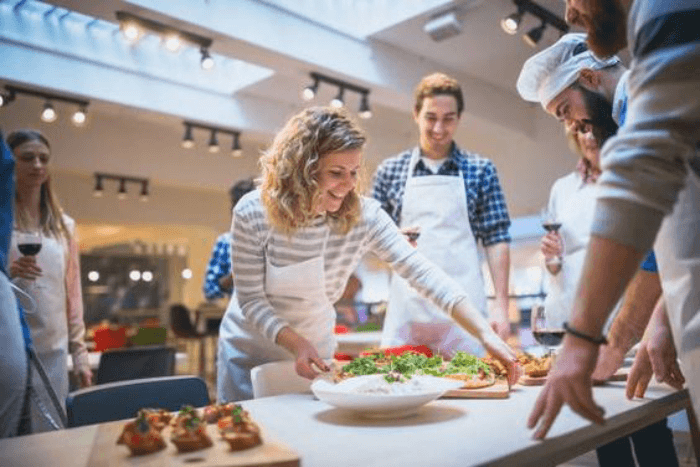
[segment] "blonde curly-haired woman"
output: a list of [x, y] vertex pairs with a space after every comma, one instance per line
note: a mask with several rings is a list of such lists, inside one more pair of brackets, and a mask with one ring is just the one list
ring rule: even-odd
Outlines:
[[273, 361], [292, 360], [299, 375], [310, 379], [318, 375], [312, 364], [322, 370], [328, 370], [324, 360], [332, 358], [336, 345], [334, 336], [335, 312], [333, 305], [342, 295], [346, 282], [365, 253], [371, 251], [390, 264], [397, 273], [453, 317], [462, 326], [479, 339], [490, 352], [508, 367], [512, 384], [517, 380], [519, 372], [513, 351], [496, 335], [487, 322], [471, 304], [465, 292], [443, 272], [424, 258], [407, 241], [377, 201], [359, 196], [357, 183], [366, 138], [362, 130], [343, 110], [321, 107], [303, 110], [288, 121], [261, 159], [262, 175], [259, 188], [243, 197], [234, 209], [232, 224], [232, 261], [238, 298], [230, 303], [221, 325], [219, 343], [218, 399], [221, 403], [252, 398], [250, 370], [257, 365]]

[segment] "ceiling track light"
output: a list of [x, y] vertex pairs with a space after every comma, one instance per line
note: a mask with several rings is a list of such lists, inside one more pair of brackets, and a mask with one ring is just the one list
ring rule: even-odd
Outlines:
[[192, 148], [195, 144], [193, 133], [194, 128], [210, 132], [210, 136], [208, 146], [208, 151], [212, 153], [216, 153], [220, 151], [220, 147], [217, 135], [229, 135], [232, 137], [231, 156], [237, 158], [242, 156], [242, 149], [240, 141], [241, 132], [239, 131], [216, 127], [184, 120], [183, 124], [185, 127], [185, 134], [183, 138], [182, 145], [185, 148]]
[[51, 123], [57, 120], [57, 114], [51, 102], [47, 100], [44, 105], [40, 117], [41, 120], [47, 123]]
[[209, 70], [213, 68], [215, 64], [215, 62], [208, 49], [208, 48], [203, 47], [200, 49], [201, 57], [200, 64], [203, 70]]
[[210, 138], [208, 146], [208, 151], [211, 153], [216, 153], [220, 151], [220, 149], [216, 135], [216, 130], [212, 128]]
[[0, 90], [0, 107], [2, 107], [8, 105], [15, 100], [16, 96], [14, 92], [7, 90]]
[[240, 133], [234, 133], [233, 136], [232, 147], [232, 151], [231, 153], [232, 157], [236, 158], [240, 158], [242, 155], [242, 148], [240, 144]]
[[359, 108], [359, 114], [361, 118], [371, 118], [372, 114], [369, 104], [369, 96], [370, 90], [338, 79], [320, 74], [321, 73], [311, 72], [310, 76], [314, 82], [302, 90], [302, 98], [307, 101], [311, 100], [316, 96], [320, 84], [323, 83], [338, 87], [338, 92], [334, 99], [330, 102], [330, 106], [338, 108], [345, 106], [344, 97], [344, 91], [351, 91], [361, 96], [361, 100]]
[[120, 25], [120, 29], [127, 40], [131, 43], [135, 43], [148, 32], [156, 35], [160, 37], [165, 48], [172, 52], [176, 52], [181, 48], [184, 43], [188, 43], [198, 48], [202, 53], [201, 66], [205, 69], [210, 69], [213, 65], [213, 61], [209, 53], [212, 43], [212, 39], [190, 32], [181, 30], [171, 26], [156, 21], [141, 17], [125, 11], [116, 11], [116, 17]]
[[507, 16], [501, 20], [501, 25], [504, 31], [510, 34], [515, 34], [518, 30], [523, 16], [527, 13], [539, 18], [542, 23], [538, 26], [531, 29], [527, 34], [523, 36], [523, 40], [529, 45], [535, 47], [540, 40], [547, 25], [549, 25], [557, 29], [563, 34], [569, 32], [569, 27], [562, 18], [531, 0], [512, 0], [517, 8], [517, 12]]
[[186, 149], [190, 149], [194, 147], [195, 144], [193, 136], [192, 126], [188, 124], [185, 124], [185, 134], [183, 138], [182, 145], [182, 147]]
[[43, 99], [45, 102], [40, 115], [41, 120], [48, 123], [56, 121], [58, 117], [54, 102], [63, 102], [78, 106], [78, 108], [73, 114], [71, 119], [76, 126], [81, 126], [85, 124], [87, 120], [87, 109], [89, 102], [85, 100], [73, 98], [62, 95], [19, 87], [11, 85], [6, 85], [3, 91], [0, 91], [0, 106], [6, 105], [15, 100], [17, 95], [26, 95]]
[[533, 28], [522, 36], [523, 41], [530, 46], [534, 48], [538, 44], [542, 37], [544, 31], [546, 27], [546, 23], [543, 21], [541, 25]]
[[127, 199], [127, 184], [130, 183], [139, 184], [141, 188], [139, 199], [142, 201], [147, 201], [149, 196], [148, 186], [149, 180], [145, 178], [96, 172], [94, 175], [95, 177], [95, 187], [93, 191], [93, 196], [97, 198], [103, 197], [104, 193], [104, 180], [110, 180], [118, 182], [117, 199], [122, 200]]

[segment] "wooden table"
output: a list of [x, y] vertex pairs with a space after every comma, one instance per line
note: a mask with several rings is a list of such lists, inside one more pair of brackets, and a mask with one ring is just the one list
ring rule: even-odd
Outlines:
[[[627, 401], [624, 395], [624, 382], [594, 388], [594, 398], [606, 411], [606, 425], [600, 426], [591, 424], [565, 408], [554, 424], [547, 439], [543, 441], [534, 441], [525, 426], [525, 421], [541, 388], [516, 386], [507, 400], [442, 399], [426, 405], [415, 416], [394, 420], [364, 419], [337, 409], [315, 399], [312, 395], [292, 394], [242, 402], [261, 425], [269, 438], [283, 443], [297, 452], [304, 467], [329, 466], [346, 467], [366, 466], [399, 467], [437, 465], [441, 467], [458, 466], [552, 466], [576, 457], [616, 438], [626, 435], [690, 406], [688, 391], [674, 391], [666, 386], [651, 385], [644, 400]], [[97, 429], [97, 425], [0, 441], [0, 466], [87, 466]]]

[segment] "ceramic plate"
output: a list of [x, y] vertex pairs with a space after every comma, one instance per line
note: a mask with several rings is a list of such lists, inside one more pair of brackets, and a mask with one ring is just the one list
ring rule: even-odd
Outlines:
[[316, 397], [320, 400], [338, 408], [349, 410], [361, 415], [371, 417], [402, 417], [415, 414], [420, 407], [438, 398], [448, 391], [462, 387], [464, 382], [431, 376], [414, 376], [405, 383], [389, 383], [384, 380], [384, 375], [369, 375], [350, 378], [336, 384], [327, 379], [319, 378], [312, 383], [311, 388]]

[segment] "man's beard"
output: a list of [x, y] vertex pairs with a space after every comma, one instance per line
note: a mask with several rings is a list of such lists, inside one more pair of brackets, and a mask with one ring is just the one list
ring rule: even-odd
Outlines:
[[627, 45], [627, 16], [626, 12], [620, 4], [619, 0], [591, 0], [591, 24], [588, 25], [588, 43], [589, 47], [594, 54], [599, 57], [607, 57], [612, 56]]
[[618, 125], [612, 117], [612, 105], [603, 95], [589, 90], [581, 86], [580, 90], [582, 94], [587, 113], [589, 117], [584, 123], [591, 124], [593, 133], [600, 147], [604, 144], [607, 139], [616, 134], [618, 129]]

